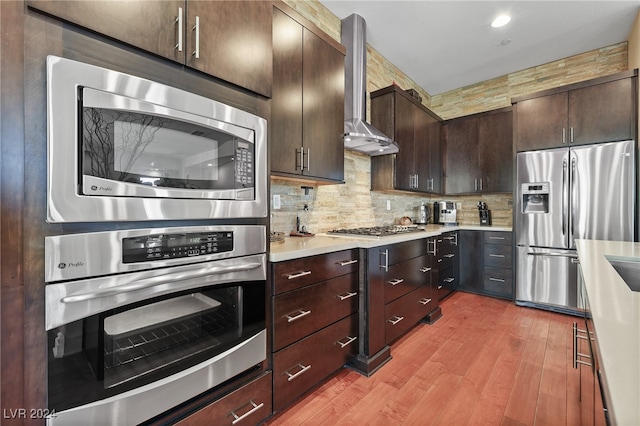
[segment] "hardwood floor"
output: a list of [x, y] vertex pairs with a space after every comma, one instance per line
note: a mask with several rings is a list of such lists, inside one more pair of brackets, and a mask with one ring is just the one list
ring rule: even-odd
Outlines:
[[392, 345], [392, 360], [369, 379], [349, 369], [343, 369], [285, 411], [268, 420], [267, 425], [551, 425], [580, 425], [579, 398], [579, 372], [572, 367], [572, 324], [576, 317], [516, 306], [512, 302], [460, 292], [456, 292], [442, 303], [443, 317], [433, 325], [420, 324]]

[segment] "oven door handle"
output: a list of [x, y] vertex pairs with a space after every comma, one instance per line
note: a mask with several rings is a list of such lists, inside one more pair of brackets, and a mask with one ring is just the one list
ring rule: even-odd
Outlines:
[[74, 295], [66, 296], [59, 300], [63, 303], [71, 303], [91, 300], [103, 297], [111, 296], [165, 284], [171, 282], [175, 282], [207, 276], [236, 272], [248, 271], [262, 267], [262, 263], [255, 262], [241, 265], [227, 266], [216, 266], [209, 268], [204, 271], [196, 273], [172, 272], [144, 279], [139, 279], [133, 282], [125, 284], [112, 288]]

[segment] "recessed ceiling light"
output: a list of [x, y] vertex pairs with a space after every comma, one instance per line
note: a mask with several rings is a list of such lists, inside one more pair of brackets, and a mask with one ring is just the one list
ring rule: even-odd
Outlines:
[[494, 28], [498, 28], [503, 26], [510, 22], [511, 18], [507, 15], [501, 15], [494, 19], [494, 21], [490, 25]]

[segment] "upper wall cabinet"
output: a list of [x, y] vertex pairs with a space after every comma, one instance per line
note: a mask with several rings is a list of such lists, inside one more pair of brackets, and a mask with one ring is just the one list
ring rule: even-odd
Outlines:
[[449, 195], [458, 194], [512, 192], [513, 151], [512, 144], [512, 112], [510, 107], [497, 110], [458, 118], [450, 120], [445, 123], [445, 193]]
[[140, 0], [120, 1], [30, 1], [28, 6], [71, 23], [196, 69], [238, 86], [267, 97], [271, 97], [272, 65], [272, 34], [271, 29], [272, 1], [208, 1], [186, 0], [144, 1]]
[[514, 134], [517, 151], [524, 151], [565, 146], [572, 144], [586, 144], [631, 139], [635, 139], [637, 122], [637, 70], [613, 75], [512, 99], [514, 107]]
[[344, 143], [342, 137], [344, 130], [344, 66], [345, 48], [287, 6], [279, 4], [273, 11], [273, 92], [271, 102], [272, 117], [270, 127], [271, 175], [314, 181], [320, 183], [344, 183]]
[[429, 193], [440, 193], [442, 185], [441, 151], [442, 143], [442, 120], [395, 84], [371, 93], [371, 121], [373, 125], [398, 143], [400, 151], [396, 154], [373, 156], [371, 162], [371, 189], [384, 191], [389, 190], [398, 190]]

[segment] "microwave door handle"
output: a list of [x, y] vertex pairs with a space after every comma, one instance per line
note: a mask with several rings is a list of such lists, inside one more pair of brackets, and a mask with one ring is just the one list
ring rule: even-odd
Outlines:
[[261, 267], [262, 263], [255, 262], [242, 265], [212, 267], [200, 272], [195, 273], [171, 272], [144, 279], [140, 279], [112, 288], [74, 295], [66, 296], [59, 300], [63, 303], [71, 303], [84, 301], [121, 294], [134, 291], [174, 282], [182, 281], [190, 279], [214, 275], [217, 275], [234, 272], [241, 272], [256, 269]]

